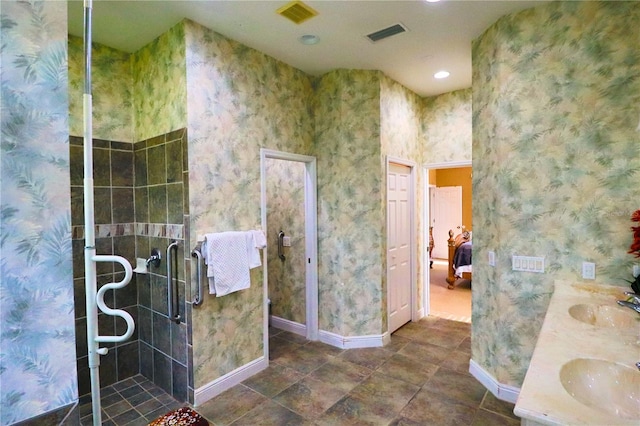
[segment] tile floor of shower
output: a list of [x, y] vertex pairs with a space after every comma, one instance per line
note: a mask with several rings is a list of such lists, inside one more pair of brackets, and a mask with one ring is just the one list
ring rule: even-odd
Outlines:
[[[214, 425], [330, 425], [474, 425], [520, 425], [519, 419], [513, 415], [513, 405], [497, 399], [468, 373], [470, 354], [470, 324], [429, 317], [420, 321], [406, 324], [392, 335], [390, 344], [382, 348], [372, 348], [343, 350], [317, 342], [310, 342], [295, 334], [270, 328], [270, 367], [195, 409]], [[103, 425], [128, 426], [145, 425], [165, 413], [187, 404], [178, 402], [143, 376], [139, 375], [101, 389]], [[80, 412], [82, 425], [91, 425], [91, 401], [81, 401]]]

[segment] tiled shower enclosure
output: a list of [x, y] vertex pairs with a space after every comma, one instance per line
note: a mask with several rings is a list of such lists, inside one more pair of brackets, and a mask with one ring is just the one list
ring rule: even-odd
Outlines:
[[[109, 306], [128, 311], [136, 321], [136, 332], [127, 342], [116, 344], [105, 344], [110, 353], [101, 357], [100, 376], [101, 386], [106, 386], [141, 373], [179, 401], [193, 399], [190, 332], [191, 310], [189, 285], [190, 279], [190, 250], [183, 245], [188, 239], [188, 176], [186, 146], [186, 129], [181, 129], [133, 144], [115, 141], [93, 140], [96, 243], [97, 254], [115, 254], [125, 257], [135, 267], [137, 258], [149, 258], [152, 248], [157, 248], [163, 257], [159, 267], [149, 266], [147, 275], [135, 273], [131, 283], [124, 288], [110, 292], [104, 299]], [[87, 358], [84, 281], [83, 140], [78, 137], [71, 137], [71, 179], [77, 363], [79, 380], [79, 395], [88, 400], [90, 393], [90, 382]], [[178, 250], [173, 252], [177, 260], [173, 275], [177, 282], [177, 310], [182, 318], [179, 323], [170, 321], [168, 316], [166, 247], [173, 241], [178, 241]], [[109, 263], [97, 263], [98, 285], [120, 281], [124, 275], [121, 266]], [[99, 331], [101, 335], [123, 334], [125, 329], [124, 320], [99, 313]]]

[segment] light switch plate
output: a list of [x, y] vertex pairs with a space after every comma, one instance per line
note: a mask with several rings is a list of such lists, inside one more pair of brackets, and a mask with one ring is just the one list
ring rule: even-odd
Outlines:
[[539, 273], [544, 273], [544, 257], [538, 257], [524, 256], [512, 255], [512, 271], [530, 272]]
[[596, 272], [595, 274], [596, 267], [595, 263], [589, 262], [583, 262], [582, 265], [582, 277], [585, 279], [589, 279], [594, 280]]
[[488, 251], [488, 262], [490, 266], [495, 266], [495, 252], [493, 251]]

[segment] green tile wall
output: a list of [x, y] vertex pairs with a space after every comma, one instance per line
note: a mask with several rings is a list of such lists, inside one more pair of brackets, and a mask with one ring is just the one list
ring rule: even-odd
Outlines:
[[[151, 266], [148, 274], [140, 276], [138, 292], [140, 326], [140, 372], [178, 400], [185, 401], [190, 397], [186, 386], [189, 381], [189, 367], [187, 349], [191, 319], [190, 310], [190, 249], [185, 250], [185, 223], [188, 219], [184, 201], [186, 192], [183, 179], [188, 180], [187, 162], [183, 161], [186, 142], [186, 128], [134, 143], [136, 247], [137, 257], [148, 258], [153, 248], [159, 249], [163, 259], [159, 267]], [[174, 240], [179, 242], [178, 251], [172, 253], [177, 260], [177, 267], [174, 271], [178, 284], [178, 311], [183, 319], [178, 325], [168, 319], [166, 247]]]
[[[96, 230], [96, 254], [116, 254], [124, 257], [135, 265], [134, 204], [133, 172], [134, 167], [133, 144], [96, 139], [93, 144], [94, 206]], [[87, 400], [90, 390], [89, 371], [87, 366], [84, 247], [83, 137], [70, 136], [71, 207], [73, 231], [72, 243], [76, 329], [76, 341], [79, 394], [83, 403]], [[138, 351], [131, 351], [138, 346], [138, 330], [133, 337], [125, 343], [105, 345], [113, 348], [109, 355], [101, 358], [101, 385], [105, 386], [139, 373]], [[107, 293], [105, 300], [109, 306], [126, 309], [137, 322], [138, 310], [136, 274], [125, 288]], [[96, 266], [98, 286], [122, 280], [124, 274], [121, 267], [112, 263], [98, 262]], [[99, 314], [99, 333], [103, 335], [124, 334], [126, 323], [120, 318]]]

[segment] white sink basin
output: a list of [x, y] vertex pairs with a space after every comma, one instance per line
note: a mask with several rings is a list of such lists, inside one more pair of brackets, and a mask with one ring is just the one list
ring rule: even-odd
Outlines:
[[626, 328], [638, 323], [638, 314], [633, 311], [617, 305], [578, 304], [569, 307], [569, 314], [576, 320], [592, 325], [600, 327], [605, 327]]
[[601, 410], [619, 418], [632, 420], [640, 419], [640, 373], [637, 368], [597, 359], [579, 358], [570, 361], [563, 365], [560, 372], [560, 380], [565, 390], [574, 398], [581, 403], [590, 407]]

